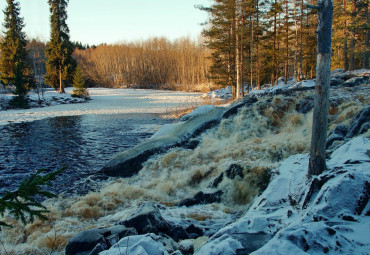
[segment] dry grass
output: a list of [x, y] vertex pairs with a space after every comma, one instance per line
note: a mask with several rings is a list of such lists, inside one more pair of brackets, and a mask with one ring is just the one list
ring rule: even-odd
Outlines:
[[203, 105], [211, 105], [218, 106], [230, 103], [232, 101], [230, 100], [211, 99], [207, 98], [209, 99], [204, 99], [201, 101], [188, 104], [180, 104], [174, 108], [170, 108], [165, 111], [166, 112], [160, 115], [160, 116], [165, 119], [178, 119], [185, 115], [189, 114], [191, 112], [197, 108]]

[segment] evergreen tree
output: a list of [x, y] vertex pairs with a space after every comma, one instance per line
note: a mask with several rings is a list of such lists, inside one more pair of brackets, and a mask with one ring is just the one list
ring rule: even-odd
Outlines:
[[75, 74], [73, 80], [73, 87], [74, 87], [73, 91], [72, 96], [85, 98], [88, 97], [88, 92], [85, 87], [85, 79], [79, 66], [77, 66]]
[[23, 101], [27, 93], [29, 84], [27, 79], [28, 69], [26, 62], [27, 56], [26, 46], [27, 44], [26, 35], [22, 30], [24, 26], [23, 19], [19, 17], [20, 11], [19, 2], [14, 2], [14, 0], [7, 0], [7, 6], [5, 10], [4, 9], [5, 21], [4, 25], [5, 29], [4, 34], [6, 35], [0, 45], [0, 50], [2, 54], [0, 61], [0, 78], [4, 86], [14, 85], [15, 89], [14, 93], [18, 96], [19, 101]]
[[[67, 168], [65, 167], [55, 171], [44, 175], [40, 175], [45, 171], [43, 170], [39, 170], [34, 174], [22, 181], [16, 191], [5, 191], [2, 197], [0, 197], [0, 216], [2, 216], [8, 211], [12, 215], [19, 219], [25, 224], [33, 222], [35, 217], [42, 219], [47, 219], [45, 214], [49, 212], [36, 198], [44, 197], [49, 198], [56, 197], [56, 195], [43, 189], [46, 185], [50, 186], [51, 181], [55, 180], [56, 175], [64, 171]], [[12, 227], [5, 222], [0, 221], [0, 231], [2, 226]]]
[[67, 16], [66, 8], [68, 4], [68, 0], [48, 0], [50, 8], [51, 35], [45, 52], [47, 57], [46, 68], [47, 73], [45, 77], [46, 82], [48, 83], [56, 89], [58, 89], [60, 93], [64, 93], [64, 81], [71, 82], [73, 78], [73, 74], [76, 66], [76, 61], [72, 57], [73, 49], [74, 51], [73, 45], [70, 41], [69, 33], [69, 29], [66, 22]]

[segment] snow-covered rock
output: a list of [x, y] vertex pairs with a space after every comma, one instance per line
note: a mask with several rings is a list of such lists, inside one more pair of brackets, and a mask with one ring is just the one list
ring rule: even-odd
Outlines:
[[222, 88], [218, 90], [210, 91], [212, 92], [204, 93], [202, 96], [202, 98], [222, 99], [228, 99], [232, 97], [232, 88], [231, 86], [227, 86], [229, 87]]
[[149, 255], [167, 255], [169, 254], [164, 246], [161, 241], [161, 239], [159, 236], [152, 234], [148, 234], [144, 235], [130, 236], [122, 239], [116, 244], [108, 250], [102, 252], [98, 254], [103, 255], [118, 255], [126, 254]]
[[[327, 163], [329, 169], [322, 174], [311, 179], [307, 177], [308, 161], [308, 155], [296, 155], [285, 160], [277, 170], [273, 179], [262, 195], [256, 198], [250, 208], [240, 220], [220, 230], [201, 248], [197, 254], [235, 254], [240, 251], [256, 254], [369, 254], [370, 246], [370, 239], [365, 237], [370, 227], [369, 209], [370, 175], [370, 139], [362, 137], [356, 137], [333, 152]], [[247, 249], [248, 243], [247, 237], [251, 234], [249, 242], [254, 242], [253, 234], [261, 234], [261, 247], [255, 250]], [[223, 249], [230, 249], [225, 253]], [[274, 236], [270, 241], [269, 236]]]
[[188, 114], [183, 116], [180, 120], [183, 121], [185, 121], [191, 118], [193, 118], [197, 116], [205, 114], [209, 112], [215, 108], [215, 106], [213, 105], [203, 105], [201, 106], [200, 106]]

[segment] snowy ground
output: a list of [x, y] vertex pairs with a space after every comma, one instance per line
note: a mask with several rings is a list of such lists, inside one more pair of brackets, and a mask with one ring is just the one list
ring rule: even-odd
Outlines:
[[[49, 90], [45, 92], [45, 99], [50, 102], [50, 106], [38, 108], [15, 110], [0, 110], [0, 125], [5, 125], [9, 123], [39, 120], [44, 118], [60, 116], [70, 116], [92, 114], [108, 114], [131, 113], [166, 113], [172, 109], [180, 107], [184, 105], [196, 105], [202, 101], [199, 93], [165, 91], [153, 90], [129, 89], [119, 89], [93, 88], [89, 89], [89, 93], [92, 100], [81, 104], [66, 104], [52, 105], [63, 101], [67, 98], [71, 98], [70, 94], [73, 88], [68, 88], [65, 94], [60, 94], [55, 91]], [[12, 94], [0, 94], [0, 100], [10, 98]], [[32, 92], [29, 94], [31, 99], [38, 100], [38, 95]], [[60, 100], [51, 100], [53, 97]]]

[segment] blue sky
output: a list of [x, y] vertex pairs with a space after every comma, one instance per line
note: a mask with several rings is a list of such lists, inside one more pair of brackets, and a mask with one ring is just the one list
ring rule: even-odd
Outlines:
[[[194, 8], [194, 5], [202, 4], [208, 6], [211, 4], [212, 0], [70, 0], [68, 7], [68, 18], [67, 23], [69, 27], [72, 41], [80, 41], [84, 44], [116, 43], [126, 41], [131, 41], [144, 39], [155, 36], [165, 36], [172, 40], [180, 37], [189, 36], [195, 39], [200, 33], [202, 29], [200, 23], [207, 21], [207, 15], [206, 13]], [[44, 41], [48, 40], [50, 31], [49, 18], [49, 8], [46, 0], [19, 0], [21, 7], [21, 15], [24, 19], [26, 26], [24, 30], [27, 34], [29, 38], [38, 38]], [[0, 9], [3, 11], [6, 5], [6, 0], [0, 0]], [[0, 15], [2, 25], [4, 20], [2, 11]]]

